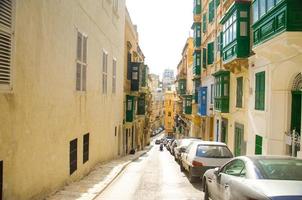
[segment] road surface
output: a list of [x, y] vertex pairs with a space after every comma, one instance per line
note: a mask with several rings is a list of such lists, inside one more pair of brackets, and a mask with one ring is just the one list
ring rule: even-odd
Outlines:
[[202, 200], [204, 195], [201, 188], [201, 183], [197, 183], [191, 184], [188, 180], [186, 174], [181, 172], [178, 164], [174, 161], [174, 157], [164, 148], [163, 152], [159, 152], [159, 146], [152, 143], [154, 147], [146, 154], [130, 164], [126, 168], [110, 185], [107, 189], [100, 194], [96, 199], [99, 200]]

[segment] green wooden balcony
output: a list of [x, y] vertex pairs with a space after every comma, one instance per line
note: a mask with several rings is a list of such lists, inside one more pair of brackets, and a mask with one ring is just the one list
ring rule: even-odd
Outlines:
[[229, 99], [230, 81], [230, 72], [228, 71], [219, 71], [212, 75], [215, 77], [215, 83], [214, 88], [215, 86], [214, 101], [214, 106], [215, 110], [219, 111], [223, 113], [228, 113], [229, 111]]
[[254, 0], [252, 5], [253, 9], [253, 16], [254, 14], [252, 29], [253, 27], [253, 35], [254, 39], [253, 44], [255, 46], [259, 45], [265, 42], [286, 31], [302, 31], [302, 4], [301, 0], [280, 0], [270, 1], [270, 4], [266, 4], [263, 9], [263, 5], [265, 4], [266, 0]]
[[200, 76], [201, 74], [201, 51], [199, 50], [195, 50], [193, 56], [194, 60], [193, 69], [192, 68], [193, 72], [193, 76], [196, 77]]
[[194, 22], [191, 28], [194, 32], [194, 37], [193, 44], [195, 49], [198, 48], [200, 48], [201, 44], [201, 22]]
[[194, 0], [194, 4], [193, 13], [194, 15], [198, 15], [201, 14], [201, 0]]
[[236, 59], [248, 58], [250, 54], [250, 16], [250, 2], [239, 1], [235, 2], [224, 16], [220, 22], [223, 26], [223, 34], [222, 41], [223, 45], [222, 52], [223, 62], [226, 63], [230, 62]]
[[186, 94], [186, 79], [182, 79], [178, 80], [178, 94], [182, 95]]

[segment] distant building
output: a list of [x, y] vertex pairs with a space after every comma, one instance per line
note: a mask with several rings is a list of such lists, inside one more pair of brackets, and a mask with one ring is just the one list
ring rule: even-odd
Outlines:
[[175, 110], [174, 108], [176, 95], [175, 92], [171, 91], [166, 91], [164, 95], [164, 118], [165, 132], [168, 134], [173, 134], [174, 132], [174, 115], [175, 117], [174, 110]]
[[174, 71], [171, 69], [165, 69], [163, 75], [162, 83], [162, 87], [164, 91], [171, 90], [171, 85], [174, 84], [175, 79], [174, 75]]
[[151, 131], [155, 131], [157, 129], [161, 126], [163, 126], [163, 104], [164, 96], [162, 90], [162, 88], [159, 88], [160, 83], [159, 82], [159, 76], [154, 74], [150, 74], [149, 76], [150, 76], [149, 86], [151, 93], [151, 108], [150, 121]]

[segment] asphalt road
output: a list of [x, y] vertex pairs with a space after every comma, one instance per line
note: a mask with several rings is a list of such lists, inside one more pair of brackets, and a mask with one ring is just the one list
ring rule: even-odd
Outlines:
[[196, 183], [192, 184], [187, 180], [187, 175], [181, 172], [178, 164], [174, 161], [174, 157], [164, 148], [163, 152], [159, 152], [159, 145], [155, 145], [151, 143], [155, 146], [146, 154], [130, 164], [128, 166], [111, 184], [105, 191], [96, 198], [98, 200], [202, 200], [204, 195], [201, 188], [201, 183]]

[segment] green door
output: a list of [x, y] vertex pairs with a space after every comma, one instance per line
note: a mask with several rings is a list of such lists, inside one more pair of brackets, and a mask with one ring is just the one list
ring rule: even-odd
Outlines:
[[243, 138], [244, 130], [244, 126], [240, 124], [235, 124], [235, 144], [234, 149], [235, 147], [234, 152], [235, 156], [239, 156], [242, 155], [243, 151]]
[[292, 94], [292, 105], [291, 122], [291, 130], [295, 130], [294, 129], [301, 135], [300, 130], [301, 132], [301, 100], [302, 92], [300, 91], [293, 91]]

